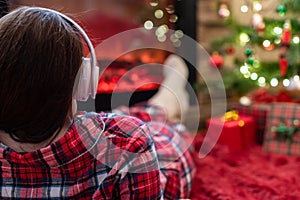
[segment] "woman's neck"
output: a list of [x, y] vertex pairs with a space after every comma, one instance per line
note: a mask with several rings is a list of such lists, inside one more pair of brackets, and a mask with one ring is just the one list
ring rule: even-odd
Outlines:
[[53, 136], [46, 140], [42, 142], [38, 143], [23, 143], [13, 140], [9, 134], [1, 130], [0, 131], [0, 142], [17, 152], [21, 153], [28, 152], [32, 152], [40, 149], [45, 147], [54, 142], [58, 140], [65, 135], [69, 127], [69, 124], [66, 124], [60, 131], [58, 134], [54, 134]]

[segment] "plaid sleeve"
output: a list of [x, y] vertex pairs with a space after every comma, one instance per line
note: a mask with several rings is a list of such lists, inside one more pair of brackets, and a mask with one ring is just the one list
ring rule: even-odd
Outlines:
[[194, 161], [190, 152], [188, 143], [186, 143], [175, 129], [175, 128], [164, 124], [156, 123], [149, 124], [150, 129], [153, 134], [153, 138], [158, 157], [160, 168], [160, 172], [161, 186], [163, 190], [163, 194], [165, 199], [184, 199], [189, 198], [192, 186], [192, 179], [195, 174], [196, 170], [195, 166]]
[[151, 135], [153, 139], [157, 154], [160, 170], [161, 187], [163, 191], [164, 199], [174, 199], [189, 198], [192, 185], [192, 179], [195, 173], [195, 165], [190, 151], [194, 149], [190, 145], [192, 142], [191, 134], [186, 129], [183, 124], [177, 123], [170, 123], [166, 121], [166, 116], [159, 106], [150, 106], [146, 104], [139, 104], [129, 108], [125, 107], [119, 107], [115, 111], [119, 113], [134, 116], [139, 118], [146, 122], [150, 129]]
[[102, 145], [104, 141], [100, 142], [99, 148], [108, 147], [107, 151], [100, 151], [102, 152], [106, 152], [105, 155], [97, 154], [97, 160], [108, 165], [111, 169], [107, 177], [104, 181], [99, 191], [105, 199], [161, 199], [161, 190], [160, 175], [156, 151], [148, 126], [143, 122], [135, 117], [114, 115], [114, 118], [110, 115], [105, 122], [107, 128], [104, 133], [103, 138], [105, 138], [106, 145]]

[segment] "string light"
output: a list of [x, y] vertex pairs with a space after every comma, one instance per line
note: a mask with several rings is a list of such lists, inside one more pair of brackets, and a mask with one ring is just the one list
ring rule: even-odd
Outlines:
[[174, 46], [176, 47], [180, 47], [181, 45], [180, 37], [179, 39], [175, 34], [176, 33], [172, 34], [170, 37], [171, 42], [172, 41]]
[[258, 85], [261, 87], [265, 87], [266, 85], [266, 79], [263, 77], [259, 77], [258, 80]]
[[281, 42], [280, 38], [279, 38], [275, 40], [274, 41], [275, 44], [280, 44]]
[[259, 1], [255, 1], [254, 0], [253, 5], [254, 10], [258, 12], [262, 10], [262, 5]]
[[272, 43], [268, 40], [264, 40], [263, 42], [263, 46], [266, 48], [270, 46], [271, 44]]
[[219, 8], [218, 13], [219, 16], [223, 18], [226, 18], [230, 16], [230, 11], [227, 4], [223, 3], [222, 3]]
[[162, 10], [158, 9], [159, 10], [156, 10], [154, 14], [157, 19], [161, 19], [164, 15], [164, 12]]
[[259, 77], [258, 79], [258, 83], [261, 84], [265, 84], [266, 82], [266, 81], [265, 77]]
[[157, 38], [159, 42], [165, 42], [167, 38], [166, 35], [160, 35], [162, 36], [158, 36]]
[[169, 22], [174, 23], [176, 23], [178, 19], [178, 16], [174, 14], [172, 14], [169, 18]]
[[290, 81], [288, 79], [284, 79], [283, 81], [283, 85], [286, 87], [288, 87], [290, 85]]
[[182, 38], [184, 35], [183, 31], [181, 30], [176, 30], [174, 34], [177, 38]]
[[278, 27], [274, 27], [273, 31], [274, 31], [275, 34], [280, 35], [282, 34], [283, 30], [282, 28]]
[[165, 42], [167, 38], [165, 34], [167, 33], [169, 29], [167, 25], [165, 24], [164, 24], [160, 26], [156, 29], [155, 33], [159, 42]]
[[246, 79], [250, 78], [251, 74], [250, 72], [246, 72], [248, 73], [244, 74], [244, 76]]
[[247, 13], [249, 9], [247, 5], [242, 5], [240, 9], [242, 13]]
[[155, 7], [158, 5], [158, 0], [154, 0], [150, 2], [149, 1], [150, 6]]
[[240, 67], [240, 72], [245, 75], [246, 74], [249, 72], [248, 69], [249, 67], [245, 65], [244, 65]]
[[292, 40], [294, 44], [299, 44], [300, 42], [300, 38], [298, 36], [294, 36]]
[[249, 35], [245, 33], [241, 33], [239, 37], [241, 44], [242, 45], [246, 45], [250, 40], [250, 39]]
[[150, 30], [154, 27], [152, 26], [154, 26], [152, 21], [148, 20], [146, 22], [145, 20], [144, 27], [145, 29]]
[[175, 12], [174, 5], [170, 5], [172, 4], [168, 5], [166, 8], [166, 10], [169, 14], [173, 14]]
[[174, 43], [178, 41], [179, 39], [174, 35], [176, 34], [172, 34], [170, 37], [170, 40]]
[[176, 47], [180, 47], [181, 45], [181, 41], [179, 40], [175, 41], [177, 42], [173, 42], [173, 45]]
[[277, 78], [272, 78], [270, 82], [270, 84], [273, 88], [274, 87], [278, 86], [279, 83]]
[[165, 34], [162, 30], [161, 32], [161, 29], [157, 28], [155, 32], [156, 36], [159, 37], [163, 36]]
[[165, 35], [167, 33], [169, 29], [168, 25], [164, 24], [158, 27], [158, 29], [160, 29]]
[[253, 80], [257, 80], [258, 78], [258, 74], [256, 73], [252, 73], [250, 77], [252, 81]]
[[293, 77], [294, 81], [299, 81], [300, 79], [299, 75], [296, 75]]

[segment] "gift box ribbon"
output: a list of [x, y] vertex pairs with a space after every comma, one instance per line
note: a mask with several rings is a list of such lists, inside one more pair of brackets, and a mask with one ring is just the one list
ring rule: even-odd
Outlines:
[[[233, 111], [229, 111], [224, 114], [222, 118], [223, 120], [223, 121], [227, 122], [228, 121], [235, 121], [239, 119], [239, 115], [237, 110], [231, 110]], [[243, 120], [239, 120], [238, 123], [239, 126], [242, 127], [246, 124], [245, 123]]]

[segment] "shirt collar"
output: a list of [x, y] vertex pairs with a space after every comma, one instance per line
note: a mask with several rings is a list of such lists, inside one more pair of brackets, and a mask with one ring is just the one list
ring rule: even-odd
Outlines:
[[88, 152], [95, 145], [102, 134], [105, 127], [105, 125], [100, 115], [93, 113], [83, 113], [82, 115], [76, 116], [75, 121], [69, 128], [65, 135], [55, 142], [50, 145], [39, 150], [27, 153], [20, 153], [16, 152], [10, 148], [0, 143], [0, 160], [4, 159], [11, 163], [19, 166], [23, 165], [24, 167], [29, 165], [32, 166], [37, 165], [40, 167], [56, 167], [64, 165], [74, 160]]

